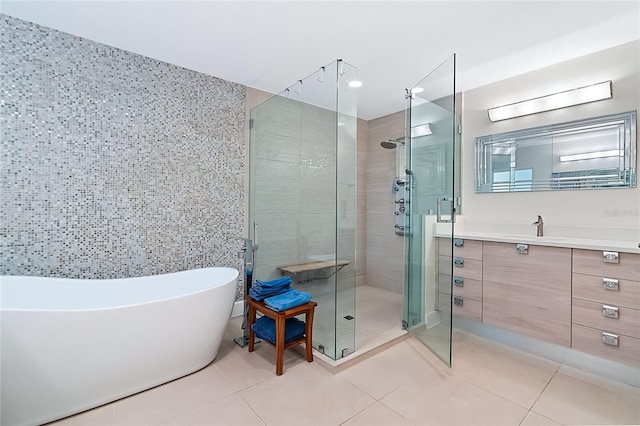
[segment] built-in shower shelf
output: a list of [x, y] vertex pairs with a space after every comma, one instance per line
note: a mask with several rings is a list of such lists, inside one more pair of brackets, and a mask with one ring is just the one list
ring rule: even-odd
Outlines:
[[306, 281], [310, 281], [316, 278], [309, 273], [329, 268], [336, 268], [329, 276], [321, 277], [324, 279], [328, 278], [332, 276], [343, 268], [351, 263], [351, 261], [341, 260], [326, 260], [324, 261], [315, 261], [297, 264], [282, 266], [277, 267], [283, 275], [289, 274], [294, 276], [297, 282], [302, 282], [301, 275], [307, 273], [307, 277]]

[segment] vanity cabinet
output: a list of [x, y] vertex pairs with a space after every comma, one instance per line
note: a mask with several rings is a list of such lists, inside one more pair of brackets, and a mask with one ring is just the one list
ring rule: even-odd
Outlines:
[[572, 300], [571, 287], [571, 248], [483, 241], [483, 321], [489, 324], [504, 328], [545, 341], [569, 347], [571, 343], [571, 304]]
[[453, 288], [453, 313], [505, 329], [587, 353], [640, 367], [640, 254], [608, 251], [482, 240], [460, 239], [438, 238], [438, 288], [440, 305], [449, 302]]
[[572, 346], [577, 350], [612, 359], [636, 366], [640, 366], [640, 254], [591, 250], [573, 249], [573, 281], [572, 320], [573, 339]]
[[463, 316], [482, 322], [482, 252], [483, 242], [478, 240], [458, 239], [453, 239], [453, 254], [451, 249], [452, 239], [440, 238], [438, 248], [439, 259], [438, 282], [439, 297], [440, 303], [448, 303], [453, 288], [453, 314]]

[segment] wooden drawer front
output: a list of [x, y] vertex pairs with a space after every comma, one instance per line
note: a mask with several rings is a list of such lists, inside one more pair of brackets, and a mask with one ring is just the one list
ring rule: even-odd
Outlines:
[[477, 260], [482, 260], [482, 241], [463, 239], [459, 239], [463, 242], [462, 246], [456, 245], [454, 243], [454, 256]]
[[577, 324], [573, 326], [573, 332], [572, 347], [577, 350], [585, 352], [602, 357], [611, 359], [638, 367], [640, 366], [640, 339], [621, 335], [618, 336], [618, 347], [605, 344], [602, 340], [602, 330], [582, 326]]
[[[474, 240], [469, 240], [462, 238], [455, 238], [453, 240], [462, 242], [462, 245], [453, 245], [453, 256], [464, 257], [468, 259], [482, 260], [482, 241]], [[451, 238], [440, 238], [438, 241], [438, 254], [444, 256], [451, 256]]]
[[571, 337], [571, 287], [569, 282], [562, 285], [544, 286], [538, 287], [522, 281], [515, 281], [508, 283], [489, 281], [485, 279], [483, 283], [483, 321], [493, 325], [546, 341], [570, 347]]
[[[640, 338], [640, 310], [588, 301], [573, 298], [573, 323], [612, 332], [616, 334]], [[617, 319], [603, 315], [604, 307], [609, 307], [608, 313], [611, 315], [618, 315]]]
[[[473, 319], [478, 321], [482, 321], [482, 303], [479, 301], [459, 296], [454, 296], [454, 298], [451, 302], [453, 306], [453, 314], [462, 316]], [[448, 311], [449, 301], [449, 295], [444, 293], [440, 293], [440, 303], [441, 311], [446, 312]]]
[[[482, 281], [466, 278], [454, 276], [453, 291], [453, 295], [473, 299], [478, 301], [482, 301]], [[438, 279], [439, 285], [439, 291], [445, 293], [450, 294], [451, 280], [450, 276], [442, 274], [440, 274]]]
[[[634, 281], [603, 276], [588, 275], [573, 273], [573, 297], [591, 301], [617, 305], [636, 309], [640, 309], [640, 281]], [[603, 279], [607, 281], [607, 286], [612, 289], [606, 289], [603, 283]], [[613, 280], [617, 280], [617, 285]]]
[[537, 245], [528, 245], [528, 254], [519, 254], [516, 250], [516, 244], [508, 243], [485, 242], [483, 250], [483, 279], [490, 281], [503, 282], [507, 283], [519, 281], [525, 281], [533, 285], [551, 288], [557, 285], [564, 286], [571, 283], [571, 249], [567, 248], [536, 246]]
[[619, 263], [605, 263], [603, 259], [603, 251], [593, 250], [573, 249], [573, 271], [579, 273], [613, 278], [626, 279], [640, 281], [640, 254], [618, 252], [619, 256]]
[[439, 273], [447, 275], [451, 272], [450, 264], [453, 260], [453, 275], [456, 276], [473, 279], [481, 281], [482, 280], [483, 262], [478, 260], [462, 258], [460, 257], [439, 256]]
[[[453, 250], [454, 256], [478, 260], [482, 260], [482, 241], [475, 240], [461, 239], [456, 238], [455, 241], [462, 241], [462, 246], [454, 245]], [[439, 255], [447, 256], [451, 256], [451, 238], [440, 238], [438, 247], [439, 249]]]

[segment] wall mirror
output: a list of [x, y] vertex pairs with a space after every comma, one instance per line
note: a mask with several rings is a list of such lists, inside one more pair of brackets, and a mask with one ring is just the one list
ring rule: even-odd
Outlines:
[[584, 189], [623, 188], [636, 187], [637, 154], [636, 111], [624, 113], [485, 136], [477, 137], [475, 146], [476, 162], [476, 192], [503, 192]]

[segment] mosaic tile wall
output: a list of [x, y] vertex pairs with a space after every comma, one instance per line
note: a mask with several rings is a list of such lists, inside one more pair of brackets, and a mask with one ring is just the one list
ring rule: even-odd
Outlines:
[[0, 112], [1, 150], [0, 274], [86, 278], [113, 278], [151, 275], [210, 266], [242, 267], [236, 255], [241, 243], [227, 237], [244, 234], [245, 118], [245, 86], [233, 83], [0, 14]]

